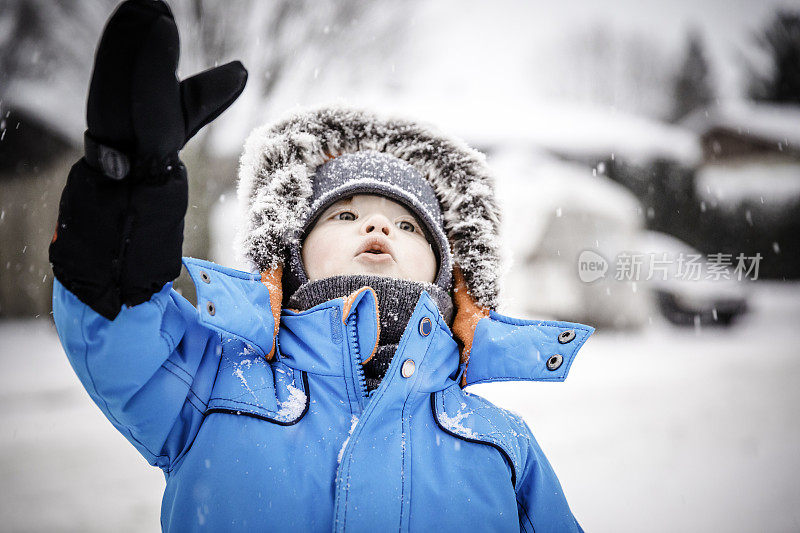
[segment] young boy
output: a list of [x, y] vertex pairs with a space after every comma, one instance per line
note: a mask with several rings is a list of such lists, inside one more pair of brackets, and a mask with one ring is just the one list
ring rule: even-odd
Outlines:
[[183, 260], [197, 287], [198, 310], [170, 288], [179, 270], [187, 175], [176, 154], [188, 138], [232, 103], [244, 87], [246, 75], [240, 64], [225, 65], [179, 83], [173, 74], [177, 63], [177, 35], [170, 11], [160, 2], [128, 0], [109, 21], [98, 51], [89, 97], [86, 156], [72, 168], [63, 196], [50, 256], [55, 274], [54, 315], [61, 341], [79, 378], [101, 410], [150, 463], [164, 469], [167, 481], [162, 507], [162, 528], [167, 531], [297, 530], [302, 531], [426, 530], [580, 531], [553, 471], [523, 420], [462, 389], [473, 383], [514, 380], [561, 381], [593, 328], [568, 322], [530, 322], [496, 314], [499, 218], [489, 172], [481, 155], [460, 143], [412, 123], [344, 109], [323, 109], [300, 114], [251, 133], [241, 160], [239, 192], [247, 208], [241, 248], [255, 267], [256, 275], [193, 259]]

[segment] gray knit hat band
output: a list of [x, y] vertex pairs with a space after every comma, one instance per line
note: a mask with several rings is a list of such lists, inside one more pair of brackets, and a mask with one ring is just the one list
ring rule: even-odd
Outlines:
[[[345, 154], [325, 163], [318, 168], [313, 179], [309, 215], [302, 227], [301, 241], [325, 209], [340, 200], [359, 194], [374, 194], [387, 197], [407, 207], [417, 218], [423, 226], [432, 242], [438, 265], [438, 271], [434, 283], [445, 290], [449, 290], [452, 282], [452, 259], [448, 240], [444, 232], [441, 209], [433, 187], [414, 167], [397, 157], [384, 153], [371, 150]], [[299, 285], [308, 281], [298, 246], [290, 251], [289, 266], [291, 271], [289, 293]]]

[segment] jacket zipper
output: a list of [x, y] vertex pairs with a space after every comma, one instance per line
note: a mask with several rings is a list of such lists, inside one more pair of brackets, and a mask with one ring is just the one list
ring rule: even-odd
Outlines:
[[353, 371], [357, 381], [360, 395], [359, 400], [362, 410], [365, 406], [363, 400], [368, 398], [365, 376], [363, 366], [361, 363], [361, 352], [358, 340], [355, 314], [352, 314], [348, 319], [348, 331], [350, 336], [351, 344], [354, 348]]

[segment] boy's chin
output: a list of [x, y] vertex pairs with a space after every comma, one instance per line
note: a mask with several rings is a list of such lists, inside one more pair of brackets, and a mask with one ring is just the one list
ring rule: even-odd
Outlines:
[[389, 264], [385, 263], [375, 263], [373, 264], [359, 264], [348, 274], [376, 275], [377, 276], [394, 277], [401, 278], [395, 267], [394, 263]]
[[352, 274], [369, 274], [398, 277], [398, 271], [397, 264], [391, 256], [387, 254], [374, 255], [364, 253], [355, 257], [348, 270], [352, 269]]

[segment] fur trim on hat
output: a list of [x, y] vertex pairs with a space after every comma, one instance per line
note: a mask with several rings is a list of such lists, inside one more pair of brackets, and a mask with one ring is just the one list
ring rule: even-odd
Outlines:
[[460, 266], [471, 294], [479, 305], [493, 309], [497, 307], [499, 287], [499, 239], [500, 213], [494, 194], [494, 180], [486, 164], [484, 155], [470, 148], [463, 142], [411, 121], [384, 118], [365, 111], [336, 107], [329, 107], [295, 114], [287, 119], [255, 129], [248, 137], [240, 162], [238, 194], [245, 211], [238, 239], [240, 254], [254, 264], [260, 272], [284, 263], [290, 244], [298, 240], [303, 221], [308, 217], [313, 177], [317, 166], [341, 154], [367, 150], [386, 152], [411, 164], [432, 184], [442, 208], [445, 231], [452, 248], [454, 261]]

